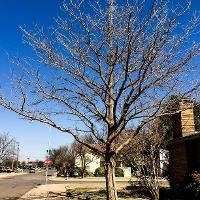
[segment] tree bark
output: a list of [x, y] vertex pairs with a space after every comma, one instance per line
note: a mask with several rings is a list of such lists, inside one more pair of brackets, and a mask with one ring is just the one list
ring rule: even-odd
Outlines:
[[154, 191], [151, 191], [151, 195], [154, 200], [159, 200], [160, 196], [159, 198], [160, 194], [159, 196], [159, 189], [154, 189]]
[[82, 168], [81, 167], [82, 172], [81, 173], [81, 177], [84, 178], [85, 170], [86, 169], [85, 162], [85, 157], [82, 156], [81, 158], [81, 162]]
[[115, 179], [115, 167], [114, 163], [110, 161], [111, 162], [107, 162], [106, 165], [106, 182], [107, 196], [107, 200], [116, 200], [118, 199], [117, 196], [116, 184]]

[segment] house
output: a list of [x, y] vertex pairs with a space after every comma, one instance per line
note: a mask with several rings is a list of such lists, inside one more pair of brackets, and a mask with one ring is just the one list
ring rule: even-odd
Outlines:
[[176, 120], [174, 124], [176, 125], [175, 130], [177, 130], [173, 132], [173, 139], [169, 142], [168, 146], [169, 152], [169, 169], [171, 181], [170, 182], [172, 189], [174, 189], [178, 188], [188, 175], [196, 171], [200, 171], [200, 133], [195, 131], [195, 127], [193, 109], [193, 102], [192, 102], [188, 100], [183, 100], [180, 104], [181, 113], [177, 114], [176, 116]]
[[158, 162], [159, 166], [159, 175], [162, 176], [166, 176], [168, 174], [169, 162], [169, 151], [166, 149], [160, 149], [159, 152], [159, 158]]
[[[100, 167], [100, 163], [101, 163], [100, 157], [99, 157], [95, 155], [90, 152], [88, 152], [84, 154], [84, 158], [83, 159], [81, 155], [77, 155], [75, 159], [75, 165], [78, 167], [82, 168], [82, 167], [85, 163], [86, 170], [89, 172], [94, 173], [96, 169]], [[84, 164], [82, 163], [85, 162]]]
[[[84, 152], [82, 155], [80, 154], [75, 157], [75, 166], [82, 168], [85, 165], [86, 170], [89, 172], [94, 174], [95, 170], [100, 167], [104, 167], [105, 162], [102, 157], [99, 156], [95, 154], [89, 149], [85, 147]], [[131, 177], [131, 168], [129, 167], [124, 166], [120, 160], [119, 159], [116, 163], [116, 167], [122, 169], [124, 173], [124, 177]], [[98, 144], [93, 144], [96, 145]]]

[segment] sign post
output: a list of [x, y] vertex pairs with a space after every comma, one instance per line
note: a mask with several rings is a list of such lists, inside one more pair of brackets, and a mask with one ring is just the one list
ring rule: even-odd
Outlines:
[[45, 181], [46, 179], [45, 183], [47, 186], [48, 178], [47, 179], [48, 171], [48, 166], [46, 166], [46, 173], [45, 178], [46, 176]]
[[47, 184], [48, 180], [47, 175], [48, 177], [48, 167], [51, 163], [51, 160], [50, 159], [46, 159], [44, 162], [44, 163], [46, 167], [46, 176], [45, 174], [46, 179], [45, 184]]

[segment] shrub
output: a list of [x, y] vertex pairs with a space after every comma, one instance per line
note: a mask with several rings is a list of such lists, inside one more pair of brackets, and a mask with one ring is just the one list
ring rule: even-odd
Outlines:
[[63, 174], [59, 171], [57, 174], [57, 177], [61, 177], [62, 175]]
[[66, 190], [66, 197], [73, 197], [73, 194], [71, 190], [67, 189]]
[[73, 174], [73, 176], [81, 176], [82, 174], [82, 169], [79, 167], [74, 167]]
[[180, 188], [180, 194], [183, 198], [181, 199], [191, 199], [195, 200], [200, 199], [200, 173], [194, 173], [192, 174], [186, 178], [184, 182], [182, 184]]
[[118, 177], [124, 177], [124, 173], [122, 169], [120, 168], [115, 168], [115, 176]]
[[104, 167], [100, 167], [96, 169], [94, 173], [94, 176], [98, 177], [102, 177], [105, 176], [105, 168]]
[[106, 194], [106, 192], [107, 192], [105, 188], [101, 188], [99, 191], [100, 194]]
[[[82, 176], [83, 173], [83, 169], [80, 167], [75, 167], [73, 170], [73, 176]], [[93, 173], [89, 172], [85, 169], [84, 172], [84, 177], [87, 176], [85, 177], [89, 176], [93, 176]]]
[[84, 174], [84, 176], [89, 177], [93, 177], [95, 175], [91, 172], [89, 172], [86, 170]]
[[[104, 167], [100, 167], [96, 169], [94, 173], [94, 176], [98, 177], [102, 177], [105, 176], [105, 168]], [[115, 171], [115, 176], [118, 177], [124, 177], [124, 173], [122, 169], [120, 168], [116, 168]]]

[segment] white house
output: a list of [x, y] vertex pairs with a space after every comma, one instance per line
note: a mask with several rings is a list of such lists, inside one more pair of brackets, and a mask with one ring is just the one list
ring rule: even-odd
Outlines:
[[[84, 160], [86, 168], [87, 171], [93, 173], [94, 173], [96, 169], [100, 167], [100, 157], [97, 156], [92, 154], [93, 153], [85, 153], [85, 155], [83, 156], [85, 156]], [[77, 155], [75, 159], [75, 164], [76, 166], [81, 168], [83, 165], [81, 156]]]
[[[99, 156], [95, 155], [93, 155], [91, 151], [88, 151], [88, 152], [84, 154], [84, 160], [86, 168], [87, 171], [93, 173], [94, 173], [96, 169], [103, 166], [104, 161]], [[124, 172], [124, 177], [131, 177], [131, 169], [130, 167], [126, 167], [122, 165], [122, 163], [118, 161], [117, 163], [121, 163], [117, 167], [121, 168]], [[83, 160], [80, 155], [77, 155], [75, 159], [75, 164], [76, 166], [81, 168], [83, 165]]]
[[165, 149], [160, 149], [159, 152], [159, 161], [160, 175], [165, 175], [168, 170], [169, 160], [169, 151]]

